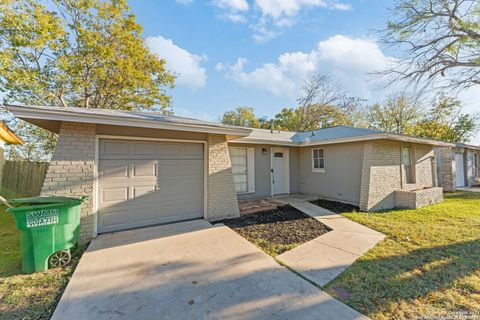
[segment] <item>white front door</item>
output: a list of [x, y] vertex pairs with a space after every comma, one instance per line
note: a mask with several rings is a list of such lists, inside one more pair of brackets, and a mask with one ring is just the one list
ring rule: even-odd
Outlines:
[[289, 148], [272, 148], [272, 195], [281, 194], [287, 194], [290, 192], [289, 181]]
[[456, 153], [455, 156], [456, 176], [456, 187], [461, 187], [465, 186], [464, 164], [464, 157], [462, 153]]

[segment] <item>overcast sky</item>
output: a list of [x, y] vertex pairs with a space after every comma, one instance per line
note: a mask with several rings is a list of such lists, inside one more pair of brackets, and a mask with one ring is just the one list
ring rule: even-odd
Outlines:
[[[142, 25], [148, 46], [166, 60], [168, 68], [177, 74], [176, 86], [172, 92], [174, 112], [179, 115], [217, 121], [223, 113], [238, 106], [252, 106], [256, 111], [257, 115], [271, 117], [283, 107], [295, 107], [295, 101], [301, 93], [301, 85], [309, 75], [317, 73], [327, 74], [350, 94], [365, 98], [371, 103], [381, 101], [396, 88], [385, 88], [372, 78], [372, 72], [384, 69], [394, 60], [398, 52], [390, 52], [377, 43], [378, 34], [374, 31], [383, 28], [393, 2], [389, 0], [357, 0], [353, 1], [301, 0], [145, 0], [129, 2], [133, 11]], [[467, 112], [479, 111], [480, 92], [480, 87], [461, 94]], [[471, 142], [480, 143], [479, 135]]]

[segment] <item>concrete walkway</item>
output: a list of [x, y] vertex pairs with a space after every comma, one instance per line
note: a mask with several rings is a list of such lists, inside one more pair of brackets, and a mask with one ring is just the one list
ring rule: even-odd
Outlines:
[[141, 320], [148, 319], [266, 319], [270, 320], [291, 319], [318, 319], [333, 320], [368, 319], [361, 314], [335, 299], [280, 265], [269, 256], [227, 227], [220, 225], [213, 226], [203, 219], [175, 224], [134, 230], [99, 236], [94, 239], [80, 261], [53, 315], [52, 320], [129, 319]]
[[325, 285], [336, 277], [360, 257], [379, 242], [385, 238], [385, 235], [318, 206], [307, 201], [312, 199], [307, 196], [292, 196], [288, 197], [276, 198], [277, 201], [281, 201], [291, 205], [297, 209], [315, 218], [333, 230], [299, 246], [276, 257], [276, 259], [303, 275], [308, 279], [321, 286]]
[[480, 187], [458, 187], [457, 190], [460, 191], [479, 192], [480, 192]]

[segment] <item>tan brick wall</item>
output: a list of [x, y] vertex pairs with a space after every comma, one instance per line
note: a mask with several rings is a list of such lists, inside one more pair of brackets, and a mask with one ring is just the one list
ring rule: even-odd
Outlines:
[[429, 205], [441, 202], [443, 201], [443, 189], [440, 187], [433, 187], [435, 188], [422, 189], [413, 191], [403, 190], [399, 190], [395, 191], [395, 199], [396, 207], [400, 208], [415, 209], [423, 207]]
[[456, 191], [456, 176], [455, 154], [451, 147], [444, 147], [438, 149], [437, 155], [439, 156], [439, 168], [438, 172], [439, 180], [439, 186], [443, 187], [443, 191], [452, 192]]
[[41, 194], [49, 194], [69, 196], [79, 196], [86, 195], [90, 198], [82, 205], [81, 216], [81, 224], [80, 237], [82, 241], [90, 239], [93, 233], [93, 196], [95, 148], [95, 125], [63, 122], [60, 129], [59, 138], [47, 172]]
[[228, 146], [225, 135], [208, 135], [208, 205], [207, 220], [212, 221], [239, 216], [239, 211], [237, 198], [234, 186], [231, 164]]
[[390, 140], [375, 140], [366, 142], [365, 141], [364, 148], [361, 189], [360, 204], [360, 209], [364, 211], [373, 211], [392, 208], [395, 207], [395, 190], [415, 190], [434, 186], [434, 171], [433, 150], [432, 146], [416, 144], [412, 145], [415, 156], [415, 166], [414, 171], [415, 179], [415, 183], [409, 184], [403, 183], [404, 179], [401, 172], [401, 142]]

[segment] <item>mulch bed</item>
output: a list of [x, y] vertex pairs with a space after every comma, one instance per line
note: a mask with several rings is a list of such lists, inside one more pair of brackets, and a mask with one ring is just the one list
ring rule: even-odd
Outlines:
[[311, 217], [288, 205], [273, 210], [245, 215], [237, 218], [220, 221], [248, 240], [256, 245], [270, 255], [275, 256], [292, 249], [297, 246], [311, 240], [328, 232], [330, 229], [316, 219]]
[[311, 203], [338, 214], [338, 213], [353, 212], [353, 211], [358, 212], [360, 211], [359, 207], [353, 205], [340, 202], [321, 199], [311, 201]]

